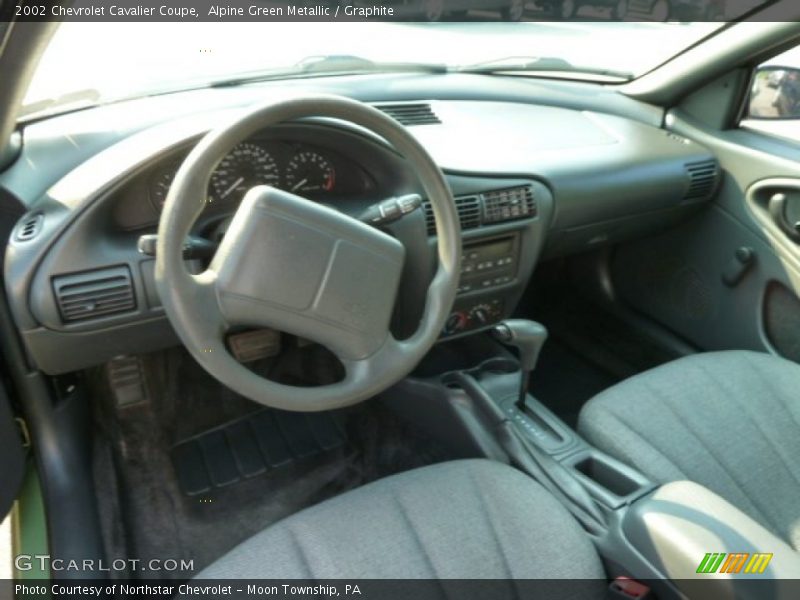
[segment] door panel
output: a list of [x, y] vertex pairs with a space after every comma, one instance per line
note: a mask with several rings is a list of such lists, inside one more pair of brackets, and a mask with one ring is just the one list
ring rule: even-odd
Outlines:
[[756, 182], [747, 189], [746, 198], [748, 207], [770, 241], [780, 249], [779, 251], [796, 260], [800, 255], [800, 179], [780, 178], [770, 178]]
[[[795, 159], [799, 149], [751, 132], [714, 132], [702, 129], [676, 110], [669, 117], [670, 128], [705, 145], [717, 155], [724, 173], [724, 181], [714, 202], [695, 218], [659, 236], [618, 247], [612, 266], [612, 273], [620, 299], [663, 324], [703, 350], [717, 350], [738, 348], [771, 351], [800, 361], [800, 243], [793, 238], [794, 215], [800, 215], [800, 163]], [[775, 201], [775, 195], [784, 195], [783, 200]]]

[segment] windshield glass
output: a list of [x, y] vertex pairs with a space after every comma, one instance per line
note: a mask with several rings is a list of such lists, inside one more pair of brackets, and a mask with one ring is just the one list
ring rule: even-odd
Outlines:
[[[651, 69], [722, 26], [718, 23], [576, 22], [546, 23], [542, 22], [404, 23], [371, 22], [347, 23], [302, 22], [298, 23], [103, 23], [69, 22], [61, 24], [45, 53], [30, 86], [24, 104], [23, 115], [62, 106], [101, 102], [203, 85], [245, 73], [251, 75], [262, 70], [290, 76], [306, 58], [329, 56], [355, 56], [373, 61], [372, 70], [380, 70], [380, 63], [439, 63], [454, 68], [500, 60], [499, 65], [530, 62], [540, 58], [543, 65], [556, 59], [579, 78], [582, 72], [605, 70], [635, 77]], [[346, 70], [357, 71], [358, 62], [351, 62]]]

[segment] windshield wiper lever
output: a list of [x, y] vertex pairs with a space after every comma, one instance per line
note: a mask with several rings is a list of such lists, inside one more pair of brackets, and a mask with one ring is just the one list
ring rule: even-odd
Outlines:
[[368, 208], [359, 216], [359, 220], [366, 223], [377, 227], [385, 225], [396, 221], [417, 209], [422, 205], [422, 199], [420, 195], [416, 194], [408, 194], [398, 197], [394, 197], [373, 205]]

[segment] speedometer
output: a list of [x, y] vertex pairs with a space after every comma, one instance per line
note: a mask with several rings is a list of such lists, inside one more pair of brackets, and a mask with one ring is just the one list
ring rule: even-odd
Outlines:
[[248, 190], [258, 185], [270, 185], [278, 187], [280, 183], [280, 174], [276, 161], [268, 151], [254, 143], [244, 142], [234, 147], [232, 151], [221, 161], [211, 177], [210, 184], [210, 201], [215, 202], [239, 202]]
[[315, 151], [305, 150], [297, 153], [288, 164], [286, 171], [286, 188], [292, 192], [332, 192], [335, 185], [335, 172], [333, 167], [323, 155]]

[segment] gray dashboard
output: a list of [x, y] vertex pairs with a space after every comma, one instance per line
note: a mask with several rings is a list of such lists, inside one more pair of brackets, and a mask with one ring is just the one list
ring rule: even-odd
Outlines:
[[[626, 98], [608, 98], [605, 91], [586, 96], [583, 108], [577, 104], [576, 87], [554, 86], [566, 106], [493, 99], [378, 98], [377, 106], [409, 120], [406, 124], [445, 172], [461, 208], [465, 243], [464, 283], [454, 308], [452, 326], [443, 336], [466, 335], [512, 313], [540, 257], [574, 253], [649, 233], [686, 217], [714, 195], [719, 176], [716, 160], [704, 147], [658, 128], [651, 109], [630, 104], [631, 118], [621, 116]], [[43, 121], [26, 128], [23, 156], [0, 177], [0, 184], [29, 208], [12, 235], [6, 253], [6, 284], [14, 316], [33, 360], [47, 373], [61, 373], [101, 363], [117, 355], [150, 351], [177, 343], [152, 286], [152, 260], [136, 252], [138, 236], [154, 232], [158, 211], [151, 198], [153, 176], [174, 166], [203, 133], [233, 116], [252, 99], [253, 89], [243, 88], [240, 98], [226, 92], [227, 105], [218, 106], [220, 95], [211, 93], [188, 114], [167, 120], [155, 109], [150, 123], [133, 122], [127, 113], [125, 126], [100, 136], [90, 128], [94, 110]], [[345, 186], [338, 194], [316, 198], [352, 214], [388, 196], [418, 190], [414, 174], [384, 141], [348, 123], [312, 120], [263, 132], [264, 143], [316, 149], [336, 158], [336, 170], [350, 170], [364, 185]], [[410, 276], [398, 309], [412, 326], [431, 266], [434, 229], [429, 217], [426, 223], [428, 253], [418, 250], [427, 268]], [[98, 294], [107, 309], [74, 318], [70, 310]], [[31, 165], [44, 165], [53, 170], [52, 180], [31, 176]], [[165, 107], [177, 99], [152, 98], [152, 108]], [[95, 109], [99, 114], [125, 110], [120, 105]], [[408, 118], [423, 111], [425, 123]], [[292, 160], [287, 153], [282, 169]], [[263, 101], [265, 88], [258, 86]]]

